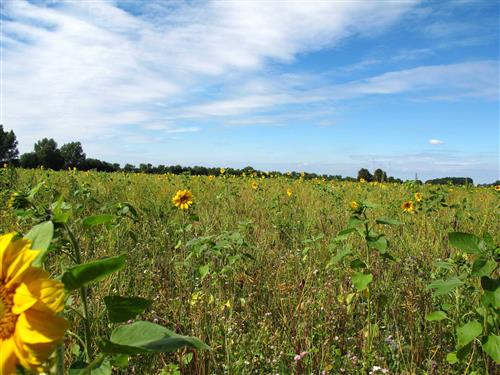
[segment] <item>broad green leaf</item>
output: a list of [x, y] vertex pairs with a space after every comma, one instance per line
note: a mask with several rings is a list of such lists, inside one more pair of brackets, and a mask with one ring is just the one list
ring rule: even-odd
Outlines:
[[434, 295], [437, 296], [445, 295], [449, 293], [456, 288], [464, 284], [463, 280], [462, 282], [458, 277], [454, 277], [447, 280], [436, 280], [428, 285], [429, 290], [430, 289], [434, 289]]
[[85, 227], [89, 227], [98, 225], [111, 223], [114, 220], [115, 216], [113, 215], [108, 214], [104, 214], [102, 215], [96, 215], [87, 217], [83, 220], [83, 224]]
[[[358, 228], [362, 228], [364, 225], [364, 220], [362, 220], [354, 216], [351, 216], [349, 219], [348, 224], [348, 228], [345, 230], [349, 229], [349, 230]], [[343, 232], [346, 230], [342, 231]]]
[[500, 364], [500, 336], [493, 334], [492, 334], [487, 337], [486, 341], [482, 344], [482, 349], [498, 364]]
[[341, 230], [333, 240], [337, 242], [342, 241], [348, 238], [351, 233], [355, 231], [355, 228], [346, 228], [348, 229]]
[[172, 352], [183, 347], [189, 347], [200, 350], [211, 350], [208, 346], [198, 339], [193, 337], [179, 335], [159, 325], [144, 321], [140, 321], [131, 324], [118, 327], [114, 329], [109, 340], [105, 340], [102, 350], [107, 353], [113, 353], [136, 354], [152, 352]]
[[400, 225], [404, 224], [400, 221], [399, 220], [387, 217], [381, 217], [377, 219], [376, 218], [376, 222], [379, 224], [392, 225]]
[[481, 324], [477, 320], [473, 320], [456, 329], [457, 341], [457, 350], [461, 349], [470, 343], [478, 336], [482, 333], [483, 328]]
[[141, 313], [146, 309], [152, 305], [152, 301], [143, 298], [137, 297], [108, 296], [107, 296], [104, 299], [108, 313], [109, 318], [111, 322], [116, 323], [120, 322], [124, 322], [134, 318]]
[[384, 235], [379, 235], [375, 237], [369, 237], [367, 240], [367, 244], [369, 248], [378, 250], [381, 253], [385, 253], [387, 249], [388, 245], [388, 241]]
[[497, 265], [495, 261], [481, 256], [477, 259], [473, 263], [471, 275], [481, 277], [485, 276], [489, 276], [495, 269]]
[[355, 287], [358, 291], [362, 291], [365, 290], [372, 281], [374, 277], [370, 274], [364, 274], [360, 272], [356, 272], [352, 277], [352, 282]]
[[472, 234], [465, 233], [459, 232], [452, 232], [448, 234], [450, 244], [455, 247], [468, 253], [473, 254], [479, 253], [480, 249], [479, 245], [481, 240], [476, 236]]
[[347, 256], [352, 254], [352, 250], [349, 248], [341, 248], [333, 258], [332, 256], [331, 262], [335, 264], [339, 263], [340, 262]]
[[47, 221], [34, 226], [24, 237], [32, 241], [32, 249], [36, 250], [40, 250], [39, 254], [32, 264], [35, 267], [41, 267], [43, 263], [53, 237], [54, 229], [53, 223], [51, 221]]
[[449, 364], [456, 364], [458, 362], [458, 358], [456, 352], [452, 352], [447, 354], [446, 359]]
[[200, 266], [198, 269], [198, 271], [202, 280], [208, 275], [210, 271], [209, 264], [207, 264]]
[[125, 263], [125, 255], [119, 255], [119, 256], [104, 258], [91, 262], [75, 266], [69, 269], [63, 274], [62, 279], [66, 290], [71, 291], [79, 288], [93, 282], [99, 281], [124, 267]]
[[500, 308], [500, 279], [492, 279], [488, 277], [481, 277], [481, 285], [484, 291], [481, 299], [481, 303], [486, 307], [491, 306], [496, 309]]
[[435, 311], [428, 314], [427, 315], [425, 319], [428, 321], [439, 321], [447, 318], [447, 314], [445, 312], [441, 311]]

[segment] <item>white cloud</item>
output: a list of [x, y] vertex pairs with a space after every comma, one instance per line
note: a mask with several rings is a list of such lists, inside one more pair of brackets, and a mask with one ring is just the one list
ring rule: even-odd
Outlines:
[[[172, 114], [172, 118], [204, 118], [208, 116], [221, 117], [245, 115], [267, 111], [289, 105], [325, 103], [358, 98], [370, 95], [395, 95], [403, 94], [412, 99], [427, 100], [459, 100], [465, 98], [479, 98], [489, 100], [498, 100], [499, 85], [498, 80], [498, 64], [493, 61], [477, 61], [443, 65], [423, 66], [411, 69], [391, 72], [368, 78], [335, 85], [324, 86], [324, 80], [320, 80], [321, 85], [306, 76], [301, 78], [296, 76], [291, 82], [288, 75], [269, 80], [267, 85], [259, 86], [255, 93], [242, 96], [237, 88], [229, 97], [213, 100], [193, 106], [182, 107]], [[245, 92], [251, 91], [248, 86]]]
[[443, 141], [436, 139], [429, 139], [428, 143], [432, 145], [439, 145], [444, 143]]
[[[41, 136], [52, 136], [61, 141], [72, 139], [90, 140], [105, 136], [117, 137], [123, 127], [161, 122], [170, 108], [190, 101], [191, 97], [215, 81], [224, 82], [242, 73], [259, 71], [271, 60], [286, 63], [292, 62], [298, 54], [335, 46], [339, 41], [354, 35], [370, 35], [384, 29], [415, 4], [413, 0], [394, 3], [377, 2], [319, 2], [287, 1], [246, 2], [168, 3], [152, 3], [140, 8], [141, 15], [130, 14], [109, 1], [87, 2], [57, 2], [48, 7], [19, 0], [4, 3], [6, 18], [3, 23], [4, 62], [2, 122], [15, 130], [20, 138], [22, 149], [26, 149]], [[272, 104], [276, 100], [289, 100], [282, 96], [267, 98], [250, 97], [239, 101], [229, 98], [215, 109], [228, 114]], [[212, 109], [199, 103], [198, 112], [212, 114]]]

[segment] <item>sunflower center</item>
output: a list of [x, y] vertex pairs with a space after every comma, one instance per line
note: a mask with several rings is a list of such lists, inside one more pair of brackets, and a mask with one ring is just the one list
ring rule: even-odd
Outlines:
[[12, 334], [14, 332], [17, 320], [17, 315], [12, 312], [14, 292], [13, 290], [7, 290], [4, 285], [2, 281], [0, 281], [0, 339], [4, 339], [9, 338]]
[[188, 203], [189, 199], [190, 198], [186, 195], [182, 195], [180, 198], [180, 202], [181, 204], [185, 204]]

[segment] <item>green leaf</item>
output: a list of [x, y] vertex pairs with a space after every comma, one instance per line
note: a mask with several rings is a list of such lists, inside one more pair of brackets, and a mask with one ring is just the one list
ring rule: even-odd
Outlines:
[[104, 258], [91, 262], [75, 266], [69, 269], [63, 274], [62, 279], [66, 290], [71, 291], [79, 288], [93, 282], [99, 281], [124, 267], [125, 263], [125, 255], [119, 255], [119, 256]]
[[487, 337], [486, 342], [482, 344], [482, 349], [498, 364], [500, 364], [500, 336], [493, 334], [492, 334]]
[[470, 343], [478, 336], [482, 333], [483, 328], [481, 324], [477, 320], [473, 320], [456, 329], [457, 341], [457, 350], [461, 349]]
[[492, 279], [488, 277], [481, 277], [481, 285], [484, 291], [481, 299], [481, 303], [486, 307], [491, 306], [496, 309], [500, 308], [500, 279]]
[[458, 358], [456, 352], [452, 352], [447, 354], [446, 359], [449, 364], [456, 364], [458, 362]]
[[129, 364], [129, 356], [126, 354], [120, 354], [113, 356], [111, 359], [111, 364], [116, 367], [123, 369], [127, 368]]
[[388, 242], [385, 236], [386, 235], [379, 235], [375, 237], [368, 237], [367, 242], [367, 244], [369, 248], [378, 250], [382, 254], [386, 252], [388, 246]]
[[445, 295], [449, 293], [456, 288], [464, 284], [463, 280], [462, 282], [458, 277], [452, 277], [451, 279], [445, 280], [439, 279], [441, 280], [436, 280], [428, 285], [429, 290], [430, 289], [434, 289], [434, 296], [438, 296]]
[[484, 276], [488, 276], [494, 271], [496, 267], [496, 263], [494, 260], [488, 259], [484, 257], [480, 257], [474, 261], [471, 274], [473, 276], [483, 277]]
[[350, 264], [350, 267], [354, 269], [366, 268], [366, 264], [361, 260], [359, 258], [355, 258], [357, 259], [352, 260]]
[[108, 312], [109, 320], [114, 323], [123, 322], [134, 318], [141, 313], [146, 309], [151, 306], [152, 302], [153, 301], [138, 297], [107, 296], [103, 298]]
[[202, 280], [208, 275], [210, 271], [209, 266], [209, 264], [207, 264], [200, 266], [198, 269], [198, 271]]
[[348, 229], [341, 230], [334, 239], [334, 241], [339, 242], [347, 239], [351, 233], [355, 231], [355, 228], [346, 228]]
[[24, 237], [32, 241], [32, 249], [36, 250], [40, 250], [39, 254], [32, 264], [35, 267], [41, 267], [43, 263], [53, 237], [54, 230], [54, 226], [51, 221], [47, 221], [34, 226]]
[[374, 277], [370, 274], [364, 274], [360, 272], [356, 272], [352, 277], [352, 282], [355, 287], [358, 291], [362, 291], [365, 290], [372, 281]]
[[455, 247], [466, 252], [471, 254], [475, 254], [480, 252], [480, 247], [479, 247], [481, 240], [476, 236], [472, 234], [465, 233], [459, 232], [452, 232], [448, 234], [450, 244]]
[[362, 205], [368, 208], [378, 208], [379, 206], [380, 205], [367, 201], [361, 201]]
[[343, 232], [345, 232], [347, 230], [353, 230], [357, 228], [363, 228], [364, 224], [364, 220], [359, 219], [358, 217], [352, 216], [351, 216], [348, 221], [348, 228], [342, 231]]
[[200, 350], [209, 350], [211, 348], [198, 339], [193, 337], [179, 335], [159, 325], [144, 321], [140, 321], [131, 324], [118, 327], [114, 329], [111, 335], [110, 340], [106, 340], [103, 345], [102, 350], [107, 353], [136, 354], [154, 352], [172, 352], [183, 347], [189, 347]]
[[439, 321], [447, 318], [447, 314], [445, 312], [441, 311], [435, 311], [428, 314], [427, 315], [425, 319], [428, 321]]
[[331, 262], [334, 264], [340, 263], [345, 257], [352, 254], [352, 249], [350, 248], [342, 248], [344, 249], [340, 249], [334, 257], [332, 257]]
[[392, 225], [401, 225], [403, 224], [401, 221], [387, 217], [381, 217], [377, 219], [376, 218], [376, 222], [379, 224]]
[[96, 215], [87, 217], [83, 220], [83, 224], [85, 227], [89, 227], [98, 225], [111, 223], [114, 220], [115, 216], [113, 215], [108, 214], [104, 214], [102, 215]]
[[52, 204], [51, 204], [50, 208], [52, 212], [52, 221], [55, 223], [59, 223], [63, 224], [67, 223], [69, 219], [71, 216], [72, 211], [71, 210], [71, 205], [63, 201], [63, 197], [61, 196], [58, 200], [58, 201]]

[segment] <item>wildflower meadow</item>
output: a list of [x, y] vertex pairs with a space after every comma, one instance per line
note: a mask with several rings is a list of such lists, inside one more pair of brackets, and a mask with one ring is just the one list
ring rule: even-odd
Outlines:
[[498, 374], [500, 359], [499, 217], [500, 187], [487, 187], [393, 183], [339, 181], [258, 173], [235, 177], [221, 169], [217, 176], [201, 176], [90, 171], [4, 168], [0, 170], [0, 373], [116, 374]]

